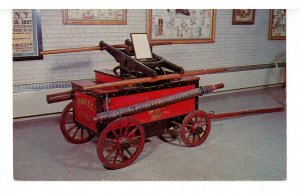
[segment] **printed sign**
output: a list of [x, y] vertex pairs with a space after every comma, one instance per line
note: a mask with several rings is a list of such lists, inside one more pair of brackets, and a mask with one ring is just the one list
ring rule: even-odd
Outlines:
[[37, 10], [25, 9], [14, 9], [13, 12], [13, 47], [13, 60], [22, 60], [41, 59], [43, 58], [39, 53], [42, 48], [42, 43], [39, 14]]

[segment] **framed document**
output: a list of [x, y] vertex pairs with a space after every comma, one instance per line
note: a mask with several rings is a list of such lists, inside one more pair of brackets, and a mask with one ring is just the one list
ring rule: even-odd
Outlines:
[[250, 25], [254, 24], [255, 16], [255, 9], [234, 9], [233, 11], [232, 24], [235, 25]]
[[269, 29], [269, 40], [286, 40], [286, 10], [284, 9], [273, 9], [275, 10], [270, 10]]
[[42, 36], [40, 18], [39, 10], [25, 9], [14, 9], [12, 14], [13, 24], [13, 61], [26, 60], [43, 59], [43, 56], [39, 54], [42, 49]]
[[215, 10], [207, 9], [155, 9], [151, 10], [148, 10], [148, 24], [147, 30], [149, 41], [154, 42], [171, 42], [175, 44], [182, 44], [205, 43], [213, 43], [215, 40]]
[[84, 25], [88, 24], [95, 25], [100, 24], [104, 25], [123, 24], [127, 24], [127, 10], [125, 9], [69, 9], [63, 11], [63, 16], [64, 24], [80, 24]]

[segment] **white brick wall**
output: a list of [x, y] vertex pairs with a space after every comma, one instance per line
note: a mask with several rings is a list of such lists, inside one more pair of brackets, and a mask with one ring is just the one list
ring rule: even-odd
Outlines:
[[[172, 45], [155, 47], [154, 52], [175, 63], [187, 69], [205, 68], [251, 64], [266, 63], [285, 60], [286, 50], [286, 41], [272, 41], [268, 40], [268, 32], [269, 10], [264, 10], [258, 9], [256, 12], [255, 25], [232, 25], [232, 10], [217, 10], [216, 27], [216, 43], [204, 44]], [[41, 10], [41, 15], [43, 42], [43, 50], [72, 47], [91, 46], [96, 46], [102, 40], [110, 44], [118, 44], [123, 43], [125, 39], [130, 38], [130, 33], [134, 32], [141, 33], [146, 32], [146, 10], [128, 10], [128, 25], [63, 25], [62, 10]], [[112, 69], [116, 64], [113, 58], [105, 52], [97, 51], [88, 52], [50, 55], [44, 56], [43, 60], [13, 62], [13, 81], [15, 85], [27, 83], [50, 82], [50, 81], [69, 80], [92, 78], [94, 74], [93, 69]]]

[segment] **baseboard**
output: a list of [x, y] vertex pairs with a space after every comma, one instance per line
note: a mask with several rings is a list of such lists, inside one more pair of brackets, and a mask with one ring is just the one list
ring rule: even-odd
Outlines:
[[67, 91], [70, 90], [62, 89], [52, 89], [54, 90], [46, 91], [27, 92], [21, 93], [14, 93], [13, 96], [13, 117], [15, 118], [30, 117], [34, 116], [43, 115], [59, 112], [62, 112], [63, 108], [71, 101], [66, 101], [52, 104], [48, 104], [46, 101], [46, 97], [48, 94], [52, 94], [54, 93]]

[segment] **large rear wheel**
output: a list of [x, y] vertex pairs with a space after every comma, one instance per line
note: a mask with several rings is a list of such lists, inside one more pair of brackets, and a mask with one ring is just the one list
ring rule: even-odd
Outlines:
[[80, 144], [85, 143], [93, 139], [94, 135], [90, 133], [90, 132], [76, 124], [74, 120], [73, 111], [73, 102], [70, 102], [65, 108], [62, 113], [60, 123], [60, 128], [63, 135], [69, 143]]

